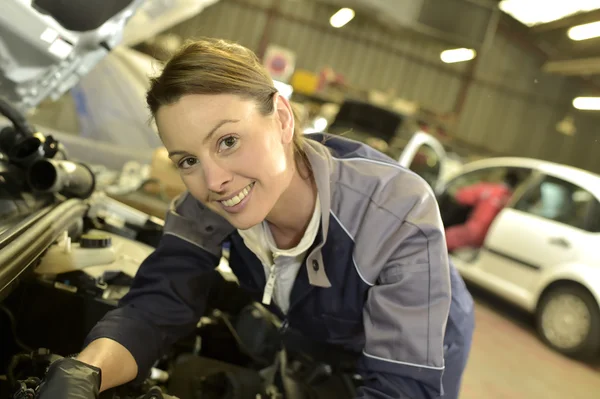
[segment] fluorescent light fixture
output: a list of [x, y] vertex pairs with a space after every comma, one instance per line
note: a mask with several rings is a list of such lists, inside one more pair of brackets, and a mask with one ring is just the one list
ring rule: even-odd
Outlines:
[[475, 50], [471, 49], [463, 48], [456, 49], [451, 49], [443, 51], [440, 56], [441, 60], [445, 63], [454, 63], [467, 61], [471, 60], [475, 58], [476, 54]]
[[569, 38], [575, 41], [587, 40], [593, 38], [600, 37], [600, 21], [596, 22], [575, 26], [569, 29], [568, 34]]
[[502, 0], [499, 5], [501, 10], [528, 26], [532, 26], [558, 20], [577, 13], [595, 10], [600, 8], [600, 2], [597, 0]]
[[273, 80], [274, 84], [275, 87], [282, 96], [288, 100], [290, 100], [291, 97], [293, 93], [293, 88], [291, 85], [281, 82], [282, 81]]
[[330, 24], [335, 28], [339, 28], [345, 25], [349, 22], [354, 18], [355, 14], [354, 10], [349, 8], [342, 8], [332, 15], [330, 19]]
[[573, 100], [573, 105], [576, 109], [583, 110], [600, 110], [600, 97], [578, 97]]

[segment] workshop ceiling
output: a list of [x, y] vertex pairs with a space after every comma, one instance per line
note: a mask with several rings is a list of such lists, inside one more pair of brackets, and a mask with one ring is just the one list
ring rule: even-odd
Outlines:
[[568, 30], [575, 26], [600, 21], [600, 0], [393, 0], [318, 0], [336, 6], [353, 8], [359, 12], [367, 13], [389, 26], [408, 29], [434, 37], [451, 45], [480, 49], [483, 45], [488, 26], [495, 23], [497, 16], [504, 31], [534, 47], [545, 62], [543, 69], [549, 73], [580, 77], [596, 80], [600, 85], [600, 37], [580, 41], [569, 39]]
[[454, 46], [478, 49], [483, 45], [488, 28], [497, 13], [497, 3], [491, 0], [356, 0], [316, 0], [340, 7], [354, 8], [358, 13], [368, 14], [383, 24], [394, 28], [407, 29], [430, 36]]
[[596, 22], [600, 22], [600, 9], [598, 9], [563, 18], [559, 20], [530, 27], [534, 38], [540, 45], [548, 47], [549, 51], [549, 58], [544, 67], [547, 72], [576, 76], [585, 76], [600, 75], [600, 37], [577, 41], [569, 38], [568, 33], [571, 28], [577, 26]]

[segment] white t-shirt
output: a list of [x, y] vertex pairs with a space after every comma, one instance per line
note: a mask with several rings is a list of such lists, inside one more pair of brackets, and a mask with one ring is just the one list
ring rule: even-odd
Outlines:
[[[314, 211], [304, 236], [296, 247], [289, 249], [277, 249], [274, 239], [266, 221], [246, 230], [238, 230], [246, 245], [259, 259], [263, 265], [267, 281], [273, 272], [275, 277], [272, 297], [274, 301], [285, 314], [288, 310], [290, 305], [290, 297], [294, 282], [308, 250], [312, 245], [317, 235], [320, 224], [321, 209], [318, 194]], [[271, 298], [271, 292], [267, 297]], [[268, 285], [264, 290], [268, 290]]]

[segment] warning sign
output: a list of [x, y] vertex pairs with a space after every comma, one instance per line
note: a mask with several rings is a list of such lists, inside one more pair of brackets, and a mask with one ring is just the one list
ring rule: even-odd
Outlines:
[[287, 83], [293, 74], [294, 73], [296, 56], [294, 52], [288, 49], [274, 45], [270, 45], [267, 49], [263, 58], [263, 64], [271, 75], [272, 79]]

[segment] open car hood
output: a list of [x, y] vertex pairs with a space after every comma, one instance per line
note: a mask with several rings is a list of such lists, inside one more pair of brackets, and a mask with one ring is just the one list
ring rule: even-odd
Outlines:
[[0, 15], [0, 96], [5, 98], [23, 112], [35, 107], [45, 98], [56, 99], [71, 88], [119, 43], [134, 45], [143, 41], [165, 29], [191, 17], [218, 0], [6, 0], [2, 0], [2, 11]]

